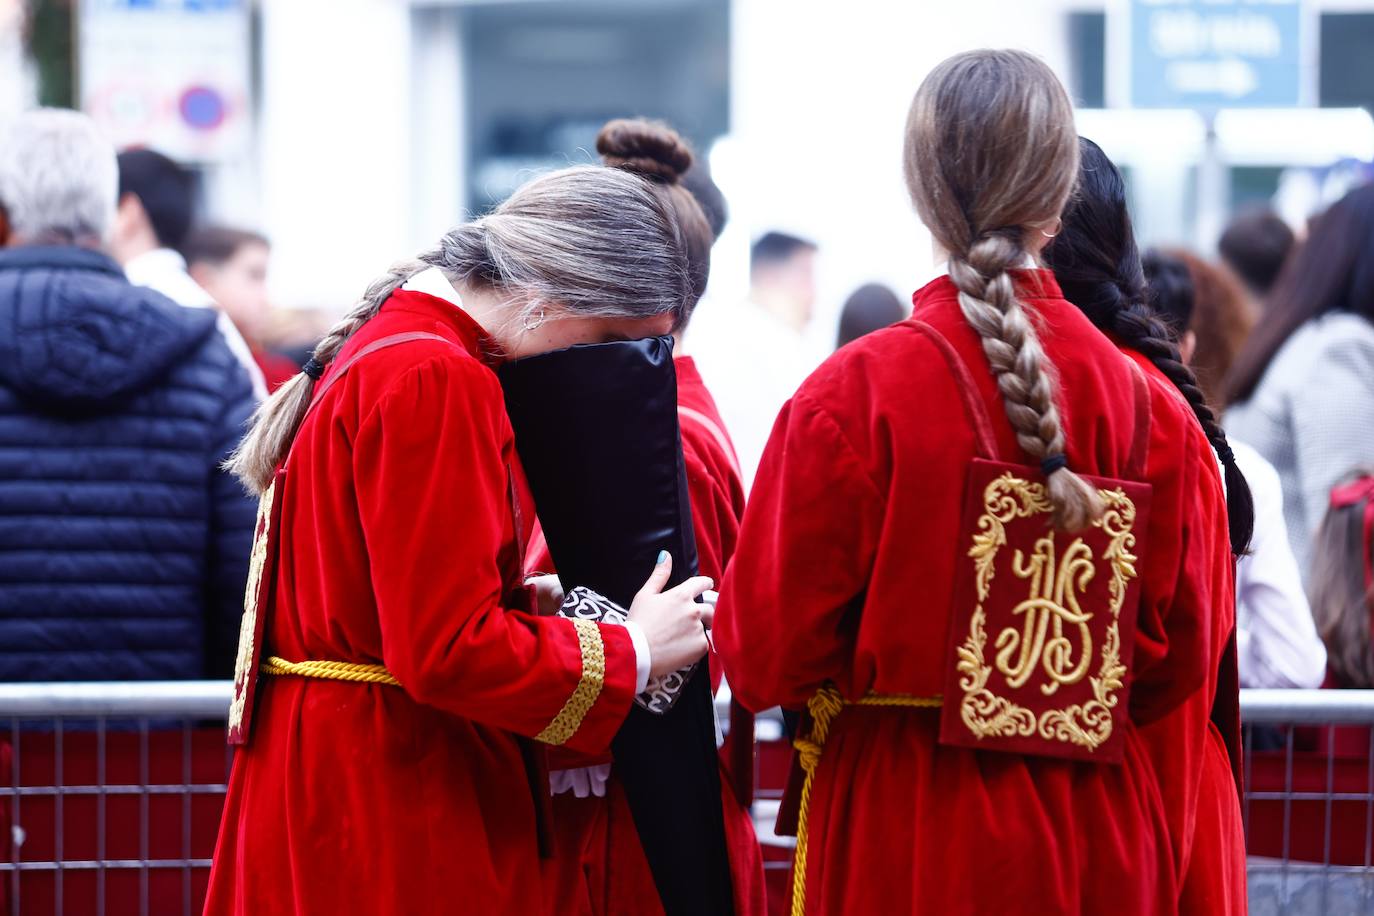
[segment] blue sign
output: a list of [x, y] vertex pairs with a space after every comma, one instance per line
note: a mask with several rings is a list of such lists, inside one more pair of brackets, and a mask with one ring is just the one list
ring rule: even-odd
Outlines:
[[1242, 107], [1294, 107], [1302, 101], [1301, 0], [1130, 0], [1130, 103], [1133, 107], [1212, 109]]
[[99, 10], [142, 10], [166, 12], [182, 12], [191, 13], [236, 11], [242, 9], [247, 0], [85, 0], [89, 4], [93, 3]]

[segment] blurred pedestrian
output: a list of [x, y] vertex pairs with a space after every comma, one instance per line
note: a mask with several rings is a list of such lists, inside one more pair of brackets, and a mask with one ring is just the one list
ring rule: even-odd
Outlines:
[[[135, 285], [151, 287], [184, 307], [214, 308], [214, 299], [189, 276], [185, 259], [180, 250], [190, 232], [194, 214], [195, 180], [193, 174], [162, 154], [145, 148], [119, 153], [119, 203], [107, 248]], [[250, 348], [227, 314], [221, 313], [216, 326], [233, 352], [249, 372], [257, 398], [266, 397], [266, 386]]]
[[[1253, 496], [1255, 523], [1249, 552], [1238, 559], [1236, 581], [1239, 682], [1242, 687], [1314, 689], [1320, 687], [1326, 675], [1326, 652], [1316, 630], [1298, 567], [1289, 543], [1283, 512], [1283, 491], [1277, 472], [1256, 450], [1232, 437], [1229, 443]], [[1207, 281], [1195, 286], [1195, 280], [1208, 277], [1214, 269], [1198, 258], [1153, 249], [1144, 256], [1143, 263], [1153, 308], [1180, 333], [1180, 353], [1184, 364], [1192, 365], [1195, 353], [1214, 343], [1210, 337], [1223, 322], [1205, 320], [1202, 309]]]
[[[244, 613], [262, 628], [263, 643], [245, 623], [230, 736], [247, 742], [235, 758], [206, 905], [207, 914], [277, 911], [418, 913], [453, 907], [471, 913], [537, 913], [543, 909], [540, 852], [548, 849], [549, 786], [541, 744], [603, 753], [648, 680], [694, 663], [707, 652], [703, 606], [693, 600], [711, 584], [698, 576], [664, 592], [674, 559], [663, 554], [621, 626], [540, 613], [523, 584], [522, 555], [530, 508], [522, 498], [512, 433], [495, 367], [504, 361], [575, 345], [667, 333], [681, 318], [693, 291], [683, 234], [659, 188], [622, 170], [579, 166], [535, 178], [486, 216], [451, 229], [435, 247], [381, 275], [321, 341], [302, 373], [269, 398], [232, 463], [243, 480], [262, 496], [265, 527], [254, 547], [263, 576]], [[255, 711], [244, 692], [262, 671]]]
[[265, 347], [263, 341], [272, 314], [267, 285], [267, 275], [271, 249], [268, 239], [259, 233], [220, 226], [210, 226], [191, 231], [183, 246], [189, 276], [230, 318], [249, 346], [256, 364], [264, 376], [268, 391], [272, 392], [298, 373], [299, 365], [290, 359]]
[[1295, 234], [1284, 220], [1268, 208], [1255, 208], [1243, 212], [1233, 219], [1221, 236], [1218, 247], [1221, 258], [1237, 274], [1261, 304], [1266, 300], [1295, 244]]
[[1193, 332], [1193, 344], [1188, 361], [1210, 406], [1219, 414], [1226, 406], [1225, 378], [1259, 320], [1259, 310], [1253, 297], [1226, 265], [1209, 262], [1185, 250], [1169, 249], [1166, 255], [1185, 266], [1189, 275], [1191, 317], [1182, 330]]
[[717, 303], [697, 316], [686, 342], [716, 400], [739, 454], [746, 491], [751, 487], [762, 451], [780, 409], [817, 362], [804, 338], [815, 304], [815, 261], [818, 248], [813, 242], [775, 230], [762, 235], [751, 247], [749, 296], [745, 302], [734, 304]]
[[1308, 239], [1296, 250], [1272, 292], [1264, 321], [1256, 328], [1227, 376], [1226, 393], [1232, 404], [1226, 415], [1227, 430], [1256, 448], [1278, 471], [1282, 485], [1287, 532], [1305, 582], [1309, 582], [1313, 561], [1312, 539], [1327, 509], [1331, 489], [1349, 473], [1374, 461], [1374, 184], [1351, 192], [1313, 222]]
[[[725, 201], [707, 172], [698, 171], [690, 184], [685, 180], [696, 168], [694, 155], [683, 139], [667, 125], [644, 120], [617, 119], [607, 123], [598, 134], [597, 149], [606, 165], [625, 170], [660, 185], [680, 224], [689, 257], [692, 290], [675, 333], [674, 367], [677, 377], [679, 425], [700, 574], [721, 582], [736, 542], [745, 501], [736, 455], [713, 399], [689, 355], [681, 352], [681, 340], [709, 278], [711, 249], [725, 218]], [[556, 769], [578, 762], [572, 754], [553, 760], [555, 855], [547, 871], [546, 896], [553, 912], [567, 912], [567, 900], [587, 900], [584, 916], [614, 912], [626, 916], [663, 914], [663, 906], [646, 858], [636, 837], [635, 823], [627, 798], [611, 765], [598, 761], [572, 769]], [[747, 806], [738, 799], [728, 768], [721, 772], [722, 799], [736, 916], [762, 915], [766, 907], [762, 857]], [[752, 720], [732, 716], [732, 730], [742, 725], [752, 767]], [[721, 674], [719, 659], [708, 656], [713, 689], [719, 688]], [[533, 557], [534, 570], [552, 569], [551, 556]]]
[[115, 153], [84, 114], [46, 109], [21, 115], [0, 144], [0, 308], [0, 492], [0, 621], [6, 636], [0, 658], [0, 680], [114, 680], [226, 677], [231, 673], [247, 569], [254, 507], [236, 480], [221, 468], [255, 405], [249, 378], [217, 332], [213, 312], [184, 309], [153, 290], [131, 285], [117, 264], [100, 251], [114, 220], [117, 180]]
[[907, 311], [898, 296], [888, 287], [879, 283], [868, 283], [858, 288], [846, 300], [841, 311], [836, 345], [837, 349], [871, 332], [888, 326], [905, 318]]
[[[1229, 632], [1230, 568], [1222, 489], [1208, 444], [1178, 394], [1153, 383], [1060, 294], [1052, 274], [1036, 268], [1078, 178], [1078, 146], [1068, 94], [1044, 62], [1021, 51], [974, 51], [948, 58], [925, 78], [910, 108], [904, 157], [908, 189], [949, 270], [916, 294], [912, 321], [870, 334], [829, 357], [785, 407], [764, 456], [720, 602], [714, 639], [737, 697], [752, 708], [807, 706], [809, 717], [798, 743], [800, 767], [784, 805], [798, 828], [792, 912], [816, 914], [1177, 912], [1179, 870], [1160, 783], [1141, 745], [1141, 728], [1211, 692], [1215, 676], [1212, 630]], [[1194, 788], [1168, 791], [1196, 799], [1207, 705], [1194, 735], [1174, 751]], [[1056, 616], [1054, 652], [1026, 626], [1039, 612]], [[1104, 538], [1135, 531], [1130, 568]], [[1142, 481], [1152, 487], [1148, 523], [1133, 511]], [[1108, 598], [1108, 581], [1149, 597], [1138, 603]], [[1130, 701], [1116, 693], [1129, 677]]]
[[1355, 472], [1338, 483], [1331, 493], [1329, 508], [1316, 537], [1315, 561], [1311, 585], [1312, 610], [1329, 658], [1329, 668], [1336, 687], [1367, 689], [1374, 688], [1374, 581], [1374, 470], [1367, 468]]

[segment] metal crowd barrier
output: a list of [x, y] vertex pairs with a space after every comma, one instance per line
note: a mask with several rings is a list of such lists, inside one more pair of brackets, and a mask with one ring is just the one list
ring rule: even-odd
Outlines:
[[[10, 844], [0, 855], [0, 915], [86, 913], [110, 915], [200, 913], [231, 760], [222, 732], [231, 690], [229, 682], [0, 684], [0, 837]], [[1241, 697], [1244, 732], [1245, 819], [1251, 914], [1374, 913], [1374, 691], [1244, 690]], [[783, 887], [792, 845], [771, 835], [771, 825], [786, 773], [788, 751], [777, 715], [760, 716], [755, 811], [772, 887]]]
[[95, 914], [103, 916], [191, 913], [201, 912], [231, 758], [223, 734], [232, 686], [228, 681], [195, 682], [0, 684], [0, 837], [9, 843], [0, 853], [0, 914]]

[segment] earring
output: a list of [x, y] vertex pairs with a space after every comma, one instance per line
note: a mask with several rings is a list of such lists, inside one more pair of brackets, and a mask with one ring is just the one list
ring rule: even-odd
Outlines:
[[530, 315], [526, 315], [523, 322], [523, 327], [525, 331], [533, 331], [538, 329], [546, 320], [545, 309], [541, 306], [538, 310], [537, 317]]
[[1051, 233], [1040, 230], [1041, 234], [1048, 239], [1054, 239], [1062, 230], [1062, 218], [1057, 218], [1055, 231]]

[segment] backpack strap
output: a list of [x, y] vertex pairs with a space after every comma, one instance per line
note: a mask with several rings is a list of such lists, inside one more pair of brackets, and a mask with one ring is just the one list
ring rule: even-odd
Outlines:
[[967, 364], [959, 355], [947, 338], [932, 326], [922, 321], [912, 319], [911, 324], [934, 344], [947, 364], [962, 398], [968, 418], [974, 429], [975, 443], [979, 457], [989, 460], [999, 460], [998, 448], [991, 419]]
[[353, 354], [325, 379], [314, 394], [309, 410], [313, 411], [330, 389], [358, 362], [365, 357], [375, 352], [406, 343], [425, 340], [434, 341], [457, 346], [452, 340], [434, 333], [417, 331], [400, 333], [380, 338], [362, 347]]
[[1141, 481], [1145, 480], [1146, 464], [1152, 418], [1152, 411], [1147, 381], [1144, 372], [1132, 358], [1125, 357], [1132, 372], [1133, 390], [1135, 406], [1135, 425], [1133, 443], [1126, 470], [1127, 479]]
[[[947, 338], [932, 326], [919, 320], [912, 320], [911, 324], [934, 344], [944, 359], [958, 388], [975, 435], [975, 443], [979, 457], [991, 460], [1000, 460], [991, 418], [985, 404], [980, 396], [973, 376], [966, 362], [957, 352]], [[1131, 449], [1124, 474], [1128, 480], [1144, 480], [1152, 413], [1148, 385], [1144, 372], [1131, 358], [1122, 355], [1131, 370], [1134, 407], [1134, 429]]]

